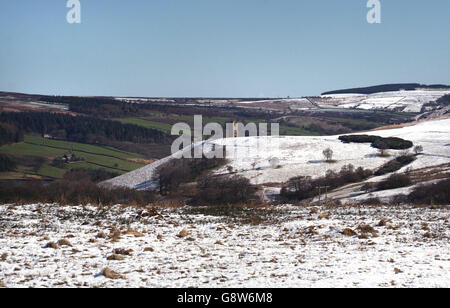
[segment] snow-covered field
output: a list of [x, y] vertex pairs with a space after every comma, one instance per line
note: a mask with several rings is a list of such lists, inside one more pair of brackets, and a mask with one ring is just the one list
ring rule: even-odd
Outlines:
[[401, 207], [314, 207], [296, 208], [287, 206], [276, 208], [256, 209], [241, 213], [234, 218], [218, 215], [207, 209], [165, 209], [138, 211], [134, 209], [118, 206], [112, 208], [48, 205], [0, 206], [0, 286], [11, 287], [393, 287], [450, 287], [449, 207], [440, 209]]
[[333, 106], [341, 108], [350, 108], [370, 110], [393, 110], [397, 111], [418, 113], [421, 112], [423, 105], [429, 103], [434, 102], [443, 96], [450, 93], [448, 90], [422, 90], [418, 89], [413, 91], [401, 91], [377, 93], [368, 95], [356, 94], [344, 94], [324, 95], [322, 96], [319, 104], [323, 107]]
[[[295, 176], [310, 176], [315, 177], [324, 176], [327, 170], [339, 171], [344, 165], [352, 164], [356, 167], [363, 167], [367, 169], [377, 169], [393, 157], [379, 157], [376, 150], [368, 144], [345, 144], [338, 140], [338, 136], [318, 137], [280, 136], [282, 137], [255, 137], [222, 139], [214, 141], [214, 143], [226, 146], [229, 165], [239, 174], [248, 178], [255, 184], [280, 183], [284, 182]], [[386, 137], [398, 137], [413, 141], [415, 145], [423, 145], [424, 153], [418, 157], [416, 161], [404, 168], [418, 169], [450, 163], [450, 119], [441, 120], [422, 122], [415, 125], [400, 128], [375, 131], [368, 134]], [[147, 187], [152, 178], [155, 168], [162, 162], [158, 162], [111, 180], [107, 184], [137, 188]], [[333, 150], [335, 163], [325, 163], [322, 151], [329, 147]], [[390, 155], [395, 156], [403, 151], [390, 150]], [[227, 166], [218, 171], [218, 173], [227, 173]], [[274, 157], [277, 162], [274, 167], [273, 163]]]
[[[368, 144], [345, 144], [338, 140], [338, 136], [322, 137], [302, 137], [290, 136], [288, 137], [242, 138], [230, 139], [225, 139], [218, 141], [226, 146], [232, 157], [230, 165], [256, 184], [283, 182], [295, 176], [310, 176], [315, 177], [324, 176], [327, 170], [339, 171], [345, 164], [352, 164], [356, 167], [362, 167], [374, 170], [393, 158], [391, 157], [379, 157], [376, 150]], [[417, 125], [394, 129], [375, 131], [368, 134], [386, 137], [398, 137], [413, 141], [415, 145], [422, 145], [424, 149], [424, 155], [419, 156], [408, 168], [417, 169], [441, 164], [450, 163], [450, 118], [445, 120], [424, 122]], [[323, 151], [328, 147], [333, 150], [335, 163], [324, 163]], [[272, 168], [269, 162], [270, 158], [278, 158], [280, 167]], [[397, 155], [403, 151], [390, 150], [393, 156]], [[254, 171], [252, 163], [256, 163]]]
[[[401, 91], [383, 92], [366, 95], [364, 94], [339, 94], [323, 95], [319, 97], [314, 97], [267, 99], [263, 98], [251, 101], [239, 99], [192, 99], [190, 104], [182, 104], [188, 106], [211, 104], [224, 107], [232, 105], [242, 108], [262, 108], [268, 110], [315, 110], [335, 108], [346, 109], [379, 110], [417, 113], [421, 112], [423, 105], [434, 102], [446, 94], [450, 94], [450, 90], [446, 89], [418, 89], [410, 91]], [[165, 98], [141, 98], [117, 97], [116, 100], [132, 103], [164, 102], [171, 103], [176, 103], [176, 100]]]

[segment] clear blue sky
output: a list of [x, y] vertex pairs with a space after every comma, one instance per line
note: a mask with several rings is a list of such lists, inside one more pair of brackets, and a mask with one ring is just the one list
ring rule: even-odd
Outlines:
[[249, 97], [275, 97], [315, 95], [327, 90], [395, 82], [450, 83], [450, 0], [382, 0], [382, 25], [368, 24], [366, 20], [366, 0], [104, 0], [82, 0], [82, 24], [67, 24], [66, 19], [66, 0], [0, 0], [0, 90], [33, 93], [67, 95]]

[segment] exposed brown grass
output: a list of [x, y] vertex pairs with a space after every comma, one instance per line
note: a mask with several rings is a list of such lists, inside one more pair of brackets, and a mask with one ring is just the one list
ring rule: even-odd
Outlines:
[[322, 220], [323, 219], [329, 219], [329, 214], [325, 213], [321, 213], [318, 217], [318, 219]]
[[112, 230], [111, 235], [110, 233], [110, 238], [112, 242], [118, 242], [121, 238], [121, 232], [118, 230]]
[[133, 252], [133, 251], [134, 250], [130, 249], [117, 248], [118, 249], [114, 249], [114, 254], [126, 256], [131, 256]]
[[179, 238], [183, 238], [188, 236], [189, 234], [188, 230], [186, 229], [188, 228], [184, 228], [184, 229], [180, 231], [181, 232], [177, 235]]
[[107, 278], [115, 280], [116, 279], [125, 279], [125, 277], [119, 274], [108, 267], [103, 270], [102, 274]]
[[343, 235], [351, 237], [354, 236], [358, 235], [357, 234], [355, 231], [349, 228], [347, 228], [343, 230], [342, 233]]
[[97, 234], [97, 238], [106, 239], [107, 237], [106, 233], [102, 232], [100, 232]]
[[120, 261], [124, 260], [124, 257], [120, 255], [114, 254], [113, 254], [109, 256], [108, 255], [107, 260], [112, 261]]
[[73, 244], [72, 246], [71, 242], [66, 239], [60, 239], [57, 244], [62, 247], [63, 246], [73, 247]]
[[378, 236], [378, 232], [372, 227], [368, 225], [364, 224], [363, 224], [359, 226], [358, 225], [357, 231], [358, 229], [361, 233], [360, 237], [361, 239], [365, 239], [369, 237], [366, 235], [371, 234], [373, 238]]
[[54, 242], [50, 242], [48, 243], [43, 247], [46, 248], [59, 249], [59, 246]]
[[128, 229], [125, 233], [125, 234], [130, 235], [132, 235], [136, 237], [144, 237], [144, 234], [135, 230], [131, 229]]
[[382, 227], [386, 226], [388, 221], [384, 219], [381, 219], [377, 225], [378, 227]]

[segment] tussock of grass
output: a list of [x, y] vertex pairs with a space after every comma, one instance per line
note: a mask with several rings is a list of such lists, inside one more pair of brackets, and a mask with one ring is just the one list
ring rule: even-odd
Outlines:
[[105, 268], [102, 272], [103, 275], [107, 278], [115, 280], [116, 279], [125, 279], [125, 277], [121, 275], [109, 268]]

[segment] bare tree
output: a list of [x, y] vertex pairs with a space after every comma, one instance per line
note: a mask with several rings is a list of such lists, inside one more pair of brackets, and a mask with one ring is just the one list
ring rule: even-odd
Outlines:
[[332, 149], [330, 148], [328, 148], [323, 151], [323, 154], [327, 162], [328, 162], [332, 161], [334, 153]]
[[418, 145], [414, 147], [414, 151], [416, 155], [418, 155], [422, 153], [423, 153], [424, 150], [423, 147], [424, 146]]
[[385, 157], [389, 156], [388, 152], [386, 151], [390, 148], [389, 147], [386, 143], [382, 142], [381, 142], [377, 145], [379, 154], [380, 157]]

